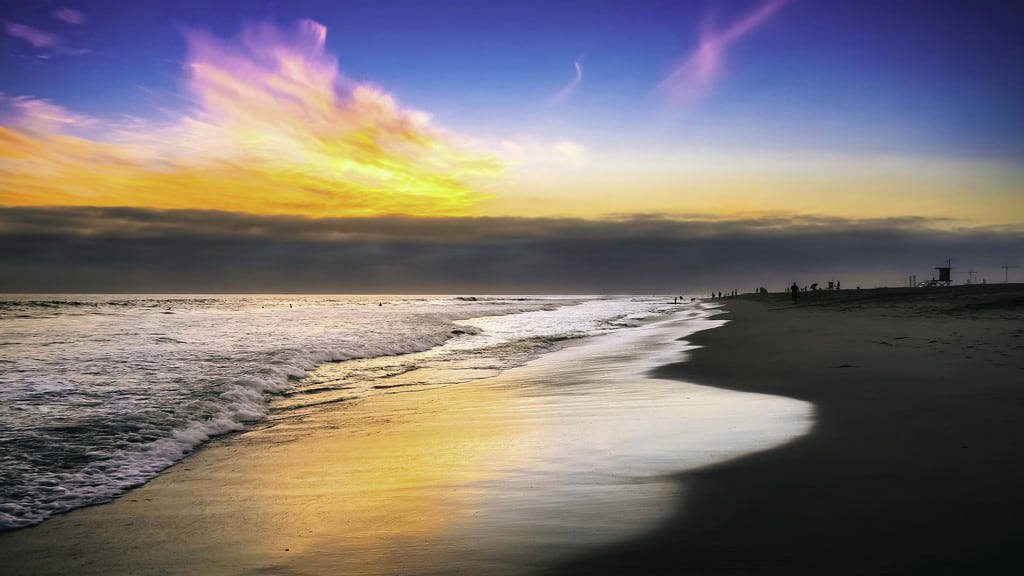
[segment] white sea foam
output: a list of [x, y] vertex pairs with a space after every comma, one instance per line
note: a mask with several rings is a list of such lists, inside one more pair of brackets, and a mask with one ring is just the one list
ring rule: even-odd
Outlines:
[[[677, 308], [662, 298], [496, 297], [154, 297], [150, 296], [40, 297], [22, 296], [0, 301], [0, 476], [0, 530], [31, 525], [57, 513], [108, 500], [148, 480], [214, 436], [241, 430], [267, 415], [269, 397], [283, 393], [318, 394], [302, 405], [324, 404], [375, 392], [374, 381], [408, 373], [434, 362], [473, 361], [476, 368], [501, 369], [522, 361], [559, 340], [607, 332]], [[376, 363], [351, 362], [351, 369], [329, 385], [300, 380], [322, 363], [386, 357]]]

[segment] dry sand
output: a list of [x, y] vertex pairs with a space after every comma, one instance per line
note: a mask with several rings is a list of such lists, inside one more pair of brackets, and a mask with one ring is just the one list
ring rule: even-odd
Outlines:
[[871, 290], [809, 295], [795, 308], [784, 295], [731, 300], [727, 307], [734, 321], [720, 329], [696, 334], [692, 342], [705, 346], [688, 362], [664, 367], [659, 374], [737, 390], [762, 392], [806, 400], [816, 405], [816, 424], [810, 434], [781, 447], [676, 477], [686, 488], [685, 505], [655, 532], [559, 567], [558, 574], [999, 574], [1019, 572], [1024, 538], [1024, 285], [959, 287], [945, 290]]

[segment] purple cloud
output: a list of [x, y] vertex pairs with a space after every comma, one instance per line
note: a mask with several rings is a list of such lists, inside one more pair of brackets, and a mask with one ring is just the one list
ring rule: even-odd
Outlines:
[[706, 21], [702, 28], [698, 46], [680, 62], [662, 82], [661, 87], [667, 92], [674, 103], [680, 106], [691, 105], [705, 97], [714, 87], [721, 75], [728, 51], [731, 47], [768, 21], [791, 0], [767, 0], [723, 30], [713, 30]]
[[85, 16], [83, 12], [69, 8], [64, 7], [57, 9], [52, 13], [54, 17], [65, 22], [66, 23], [74, 25], [82, 25], [85, 21]]
[[8, 22], [5, 27], [7, 34], [15, 38], [23, 40], [36, 48], [42, 48], [54, 46], [59, 44], [59, 38], [55, 35], [46, 33], [28, 25], [20, 24], [12, 22]]

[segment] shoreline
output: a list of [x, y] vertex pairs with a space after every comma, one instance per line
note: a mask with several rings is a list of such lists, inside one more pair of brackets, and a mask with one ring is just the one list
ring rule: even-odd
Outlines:
[[656, 374], [728, 389], [781, 395], [814, 403], [817, 418], [810, 433], [779, 447], [674, 476], [688, 497], [667, 522], [648, 534], [557, 566], [550, 574], [794, 574], [902, 574], [997, 573], [1016, 566], [1024, 540], [1024, 463], [1020, 458], [1024, 425], [1023, 287], [977, 287], [944, 291], [848, 291], [825, 294], [811, 305], [792, 306], [785, 295], [731, 299], [725, 304], [733, 321], [719, 329], [696, 334], [689, 340], [700, 347], [688, 361], [661, 367]]
[[[0, 365], [14, 365], [13, 380], [1, 376], [0, 405], [10, 399], [16, 412], [0, 413], [0, 426], [10, 454], [0, 454], [0, 468], [12, 471], [0, 493], [0, 533], [32, 525], [60, 513], [109, 501], [151, 480], [211, 439], [265, 425], [274, 417], [324, 403], [347, 402], [393, 387], [414, 388], [421, 369], [409, 380], [400, 374], [425, 364], [450, 364], [453, 355], [473, 364], [471, 351], [482, 346], [494, 351], [492, 364], [507, 368], [557, 347], [550, 334], [560, 329], [543, 319], [567, 312], [584, 316], [580, 334], [596, 330], [593, 307], [607, 303], [623, 317], [665, 307], [664, 299], [641, 298], [638, 305], [622, 305], [622, 298], [575, 299], [556, 295], [537, 298], [442, 297], [438, 300], [389, 295], [321, 299], [317, 296], [215, 299], [207, 297], [165, 300], [138, 294], [123, 298], [63, 296], [45, 300], [35, 295], [0, 302], [0, 324], [25, 336], [0, 352]], [[535, 348], [514, 350], [518, 340], [501, 329], [507, 316], [525, 313], [537, 339]], [[61, 404], [61, 394], [33, 397], [34, 382], [65, 381], [73, 409]], [[122, 416], [105, 408], [122, 402], [122, 387], [137, 387], [130, 404], [142, 417], [124, 415], [132, 425], [117, 426]], [[146, 337], [121, 343], [117, 322], [107, 322], [111, 311], [122, 318], [137, 314], [137, 320], [126, 320], [123, 330], [147, 333]], [[326, 380], [309, 387], [310, 375], [329, 365], [350, 367], [355, 376], [336, 369]], [[75, 458], [89, 465], [61, 467], [62, 459], [48, 453], [89, 452]], [[466, 370], [447, 382], [479, 379], [500, 369]], [[83, 322], [72, 321], [65, 333], [63, 315], [76, 316], [85, 311]], [[249, 333], [233, 345], [218, 346], [218, 342], [233, 341], [237, 333]], [[87, 357], [91, 368], [83, 372], [76, 369]], [[18, 432], [37, 429], [42, 438]], [[93, 323], [101, 333], [81, 329]], [[25, 422], [12, 417], [16, 413], [27, 414]], [[88, 402], [73, 403], [81, 392]], [[160, 366], [155, 376], [145, 370]], [[340, 390], [331, 382], [347, 382]], [[326, 330], [318, 335], [311, 324]], [[479, 329], [491, 333], [477, 338]], [[231, 314], [245, 309], [254, 314]], [[187, 408], [195, 401], [201, 410]]]
[[486, 574], [535, 573], [582, 552], [641, 534], [665, 519], [680, 494], [672, 473], [774, 446], [804, 432], [809, 408], [804, 403], [758, 394], [742, 394], [650, 377], [651, 369], [679, 358], [688, 347], [678, 336], [718, 325], [700, 317], [699, 308], [662, 321], [582, 340], [490, 378], [421, 391], [390, 393], [279, 421], [272, 426], [216, 441], [146, 484], [109, 503], [80, 509], [25, 529], [0, 535], [0, 556], [9, 557], [4, 573], [258, 573], [441, 574], [459, 570]]
[[1019, 460], [1019, 430], [1024, 429], [1024, 388], [1016, 383], [1024, 372], [1024, 286], [939, 292], [887, 290], [828, 293], [794, 308], [785, 295], [732, 298], [720, 312], [695, 323], [653, 324], [576, 342], [497, 376], [423, 391], [389, 393], [211, 442], [149, 483], [107, 504], [79, 509], [29, 528], [0, 534], [4, 573], [114, 573], [441, 574], [459, 571], [484, 574], [741, 574], [986, 573], [1007, 568], [1024, 542], [1024, 465]]

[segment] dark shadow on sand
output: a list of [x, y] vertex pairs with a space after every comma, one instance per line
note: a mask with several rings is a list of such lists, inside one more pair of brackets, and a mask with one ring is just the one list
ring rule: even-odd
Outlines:
[[885, 301], [873, 304], [869, 291], [835, 293], [822, 306], [785, 308], [785, 294], [732, 300], [728, 305], [733, 323], [687, 338], [702, 347], [687, 362], [661, 367], [656, 375], [736, 390], [780, 395], [811, 402], [816, 406], [816, 422], [811, 433], [783, 446], [677, 476], [684, 498], [669, 521], [645, 536], [557, 566], [552, 574], [994, 574], [1018, 567], [1024, 544], [1024, 338], [1023, 286], [970, 291], [875, 295]]

